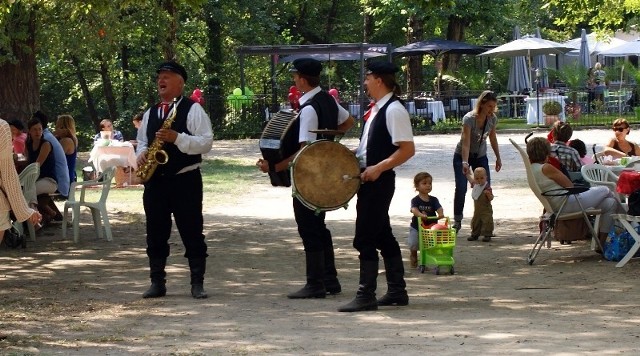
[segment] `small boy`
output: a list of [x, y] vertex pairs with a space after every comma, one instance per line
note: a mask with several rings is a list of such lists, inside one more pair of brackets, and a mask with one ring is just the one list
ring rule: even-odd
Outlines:
[[410, 249], [410, 263], [412, 268], [418, 267], [417, 253], [419, 245], [418, 221], [418, 217], [422, 218], [424, 223], [430, 226], [438, 222], [437, 220], [443, 218], [443, 209], [437, 198], [429, 195], [432, 190], [432, 176], [426, 172], [419, 172], [414, 178], [414, 186], [418, 194], [411, 201], [411, 212], [413, 215], [410, 226], [410, 231], [407, 240], [407, 244]]
[[492, 204], [493, 196], [491, 188], [487, 181], [487, 173], [485, 169], [481, 167], [478, 167], [466, 177], [472, 185], [472, 197], [474, 201], [474, 212], [471, 224], [471, 236], [466, 239], [472, 241], [478, 240], [479, 236], [483, 235], [482, 242], [490, 242], [493, 235], [494, 226]]

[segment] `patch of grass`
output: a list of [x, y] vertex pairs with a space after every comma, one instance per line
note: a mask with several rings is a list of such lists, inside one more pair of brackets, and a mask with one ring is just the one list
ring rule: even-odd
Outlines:
[[[204, 160], [201, 167], [203, 179], [203, 184], [205, 196], [205, 200], [211, 199], [213, 194], [218, 201], [222, 195], [223, 199], [234, 196], [252, 186], [255, 178], [263, 175], [254, 165], [240, 160], [228, 159], [216, 159], [212, 160]], [[124, 189], [118, 189], [113, 186], [109, 193], [109, 201], [125, 203], [127, 202], [142, 203], [143, 186], [131, 186]], [[96, 200], [101, 191], [99, 189], [87, 189], [87, 199]]]
[[239, 160], [225, 159], [204, 160], [202, 167], [202, 171], [204, 188], [204, 193], [225, 194], [235, 194], [250, 188], [254, 179], [262, 175], [254, 165]]

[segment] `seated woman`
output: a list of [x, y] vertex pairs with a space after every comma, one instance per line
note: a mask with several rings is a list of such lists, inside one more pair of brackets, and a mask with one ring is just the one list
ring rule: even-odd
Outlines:
[[27, 134], [24, 130], [25, 129], [24, 125], [22, 121], [18, 119], [13, 119], [8, 122], [10, 127], [13, 146], [13, 153], [18, 154], [25, 154], [25, 146], [26, 142]]
[[[40, 173], [36, 183], [36, 190], [38, 209], [43, 217], [43, 221], [47, 222], [54, 218], [57, 214], [49, 205], [49, 194], [55, 193], [59, 187], [56, 180], [55, 161], [55, 155], [50, 142], [45, 139], [43, 133], [44, 129], [40, 119], [33, 117], [27, 124], [29, 134], [26, 143], [26, 156], [29, 163], [38, 163], [40, 167]], [[34, 204], [33, 198], [31, 198], [29, 204]]]
[[630, 132], [630, 126], [626, 119], [618, 118], [613, 123], [613, 128], [615, 137], [610, 140], [608, 144], [604, 148], [603, 155], [609, 155], [615, 158], [620, 158], [626, 156], [640, 156], [640, 148], [638, 144], [628, 141], [627, 138]]
[[75, 121], [71, 115], [60, 115], [57, 120], [53, 134], [58, 139], [64, 150], [69, 172], [70, 181], [73, 182], [77, 181], [77, 175], [75, 170], [77, 154], [78, 140], [76, 134]]
[[11, 135], [9, 125], [4, 120], [0, 120], [0, 178], [0, 213], [0, 243], [2, 243], [4, 236], [4, 232], [11, 227], [10, 211], [12, 211], [17, 221], [22, 222], [28, 220], [35, 225], [40, 221], [41, 215], [36, 211], [28, 207], [20, 185], [19, 179], [13, 164], [12, 153], [12, 145], [9, 144]]
[[[110, 131], [112, 132], [111, 137], [112, 140], [121, 141], [123, 141], [123, 136], [121, 132], [113, 129], [113, 124], [111, 120], [109, 119], [103, 119], [100, 123], [100, 131]], [[94, 142], [95, 142], [102, 138], [101, 136], [101, 132], [98, 132], [94, 137]]]
[[[542, 192], [551, 191], [549, 190], [573, 187], [573, 183], [559, 170], [547, 162], [551, 149], [550, 143], [545, 138], [537, 137], [529, 140], [527, 144], [527, 152], [531, 165], [533, 175]], [[624, 213], [625, 210], [613, 193], [606, 186], [596, 186], [578, 195], [580, 201], [585, 209], [590, 208], [602, 209], [598, 236], [602, 246], [614, 221], [611, 214]], [[581, 209], [575, 196], [570, 196], [562, 211], [567, 213], [574, 212], [580, 212]], [[549, 196], [547, 199], [555, 212], [560, 208], [564, 197], [561, 196]]]

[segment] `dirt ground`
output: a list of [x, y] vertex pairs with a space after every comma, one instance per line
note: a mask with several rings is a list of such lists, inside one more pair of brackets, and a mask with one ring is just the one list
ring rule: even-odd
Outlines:
[[[355, 216], [355, 198], [349, 208], [328, 213], [327, 223], [334, 234], [337, 264], [344, 293], [324, 299], [288, 300], [285, 295], [301, 286], [304, 280], [303, 250], [292, 216], [291, 189], [271, 187], [266, 177], [256, 171], [251, 185], [230, 195], [205, 197], [205, 232], [210, 254], [204, 285], [210, 298], [196, 301], [190, 297], [188, 270], [181, 242], [174, 231], [168, 267], [168, 296], [147, 301], [140, 297], [149, 284], [144, 237], [144, 220], [140, 202], [109, 201], [114, 241], [97, 240], [85, 211], [79, 244], [62, 238], [59, 226], [48, 228], [24, 250], [0, 249], [0, 332], [7, 337], [0, 341], [0, 354], [89, 355], [237, 355], [260, 354], [295, 355], [330, 355], [513, 354], [599, 355], [640, 352], [639, 267], [637, 260], [620, 269], [590, 250], [586, 241], [567, 245], [553, 244], [551, 249], [543, 249], [533, 267], [526, 264], [526, 256], [537, 233], [537, 220], [542, 208], [526, 185], [524, 168], [508, 137], [523, 143], [524, 133], [499, 133], [504, 168], [499, 174], [492, 171], [496, 236], [490, 243], [466, 241], [473, 204], [468, 196], [464, 223], [454, 251], [456, 275], [438, 275], [407, 269], [406, 278], [411, 305], [404, 307], [384, 307], [375, 312], [339, 313], [336, 308], [352, 300], [358, 284], [358, 258], [351, 245]], [[404, 244], [409, 224], [409, 201], [414, 194], [412, 175], [424, 169], [434, 176], [434, 195], [442, 201], [446, 215], [452, 214], [453, 190], [451, 158], [458, 135], [432, 135], [416, 137], [417, 155], [397, 170], [396, 194], [389, 212], [408, 267], [408, 252]], [[215, 142], [211, 157], [233, 157], [251, 166], [260, 155], [256, 140]], [[605, 142], [612, 133], [601, 129], [574, 133], [588, 144]], [[379, 296], [387, 290], [382, 270], [377, 283]], [[346, 138], [342, 143], [355, 148], [356, 140]]]

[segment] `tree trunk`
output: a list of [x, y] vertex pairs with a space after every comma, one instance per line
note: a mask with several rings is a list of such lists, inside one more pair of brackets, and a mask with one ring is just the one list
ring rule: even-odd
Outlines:
[[[462, 18], [452, 15], [449, 18], [447, 30], [447, 40], [457, 41], [464, 42], [464, 30], [468, 25], [468, 21]], [[461, 54], [444, 54], [443, 59], [443, 66], [442, 70], [445, 72], [451, 73], [455, 72], [458, 68], [460, 60]]]
[[167, 30], [165, 40], [162, 45], [165, 60], [177, 60], [176, 55], [177, 33], [177, 10], [173, 0], [163, 0], [162, 5], [169, 17], [169, 21]]
[[336, 0], [332, 0], [331, 5], [330, 11], [327, 14], [327, 18], [325, 30], [325, 39], [327, 43], [332, 43], [331, 38], [332, 40], [332, 35], [337, 16], [337, 11], [339, 2]]
[[224, 59], [222, 55], [223, 51], [222, 44], [222, 26], [218, 19], [221, 19], [221, 6], [219, 1], [215, 0], [209, 0], [204, 7], [206, 24], [208, 29], [207, 34], [209, 44], [207, 47], [207, 54], [204, 66], [209, 78], [205, 92], [205, 106], [210, 116], [214, 129], [219, 128], [223, 122], [224, 117], [226, 113], [225, 105], [225, 98], [222, 91], [222, 83], [220, 79], [223, 68], [222, 67]]
[[102, 81], [103, 91], [105, 100], [107, 104], [110, 119], [113, 121], [117, 120], [118, 116], [118, 111], [116, 102], [116, 98], [114, 94], [112, 82], [109, 74], [108, 65], [102, 57], [100, 60], [100, 73]]
[[364, 31], [363, 36], [363, 42], [365, 43], [369, 43], [374, 31], [374, 20], [373, 16], [369, 14], [365, 14], [364, 16], [363, 31]]
[[[422, 63], [423, 55], [417, 56], [410, 56], [408, 62], [407, 85], [407, 94], [410, 99], [416, 94], [414, 93], [421, 91], [423, 82]], [[410, 30], [407, 36], [407, 43], [412, 43], [422, 41], [424, 33], [423, 23], [423, 19], [415, 15], [411, 15], [408, 20], [408, 23]]]
[[127, 103], [129, 94], [129, 88], [130, 84], [129, 77], [130, 68], [129, 63], [129, 48], [125, 45], [121, 47], [122, 67], [122, 71], [123, 75], [122, 86], [121, 101], [122, 107], [127, 107]]
[[13, 29], [8, 27], [13, 25], [25, 27], [28, 36], [23, 40], [12, 39], [11, 48], [16, 61], [0, 63], [0, 78], [3, 78], [0, 86], [0, 118], [18, 118], [24, 121], [28, 120], [34, 112], [40, 108], [39, 91], [35, 53], [35, 35], [36, 17], [35, 10], [30, 10], [28, 14], [24, 14], [27, 10], [17, 1], [11, 8], [13, 18], [10, 24], [1, 25], [4, 35], [14, 33]]
[[80, 62], [78, 58], [72, 55], [71, 59], [71, 63], [75, 70], [77, 79], [79, 84], [82, 91], [85, 102], [90, 119], [97, 131], [100, 125], [99, 126], [100, 119], [98, 113], [96, 109], [94, 100], [90, 91], [82, 70], [80, 66]]

